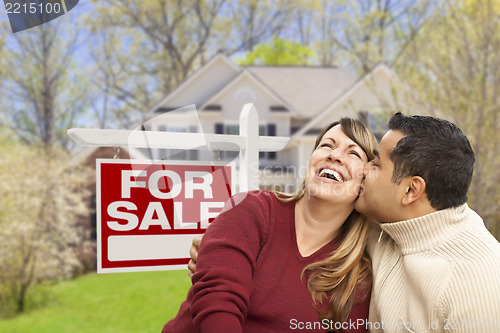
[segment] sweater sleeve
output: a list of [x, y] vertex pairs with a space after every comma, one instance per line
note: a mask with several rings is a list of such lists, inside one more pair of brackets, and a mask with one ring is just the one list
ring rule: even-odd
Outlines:
[[196, 273], [193, 276], [193, 297], [191, 309], [194, 324], [197, 330], [203, 332], [242, 332], [242, 324], [246, 317], [249, 300], [253, 285], [253, 273], [255, 269], [257, 257], [266, 239], [269, 228], [269, 205], [263, 197], [267, 194], [264, 192], [250, 192], [235, 195], [226, 205], [222, 212], [207, 230], [200, 247]]
[[442, 295], [441, 300], [443, 305], [440, 310], [441, 316], [439, 326], [443, 327], [445, 331], [457, 333], [491, 333], [500, 331], [500, 256], [480, 263], [477, 262], [473, 265], [465, 265], [453, 271], [452, 277], [448, 283]]

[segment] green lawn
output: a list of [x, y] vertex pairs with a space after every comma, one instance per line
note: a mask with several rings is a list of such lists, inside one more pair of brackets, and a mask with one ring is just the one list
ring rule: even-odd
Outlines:
[[104, 274], [105, 275], [89, 274], [75, 280], [63, 282], [51, 288], [51, 301], [45, 306], [8, 320], [0, 320], [0, 333], [22, 333], [26, 332], [49, 333], [69, 332], [82, 333], [94, 333], [159, 332], [166, 321], [174, 317], [178, 310], [181, 303], [185, 298], [190, 285], [190, 280], [187, 274], [187, 270], [171, 271]]

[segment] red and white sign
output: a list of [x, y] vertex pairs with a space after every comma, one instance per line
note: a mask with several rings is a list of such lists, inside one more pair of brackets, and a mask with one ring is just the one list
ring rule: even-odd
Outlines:
[[233, 193], [234, 164], [211, 162], [176, 162], [172, 161], [144, 162], [134, 160], [98, 159], [96, 163], [97, 177], [97, 231], [98, 273], [185, 269], [189, 259], [189, 251], [193, 238], [204, 233], [207, 227], [220, 212]]

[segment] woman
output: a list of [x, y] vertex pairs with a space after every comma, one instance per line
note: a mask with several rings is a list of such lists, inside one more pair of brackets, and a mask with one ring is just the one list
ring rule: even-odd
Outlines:
[[[367, 320], [371, 285], [370, 263], [365, 251], [368, 220], [353, 209], [361, 186], [364, 165], [371, 160], [376, 141], [372, 133], [358, 120], [343, 118], [326, 127], [317, 138], [305, 177], [298, 191], [293, 195], [263, 191], [254, 191], [235, 195], [231, 200], [231, 209], [226, 206], [205, 234], [193, 278], [193, 285], [176, 318], [166, 324], [162, 332], [280, 332], [294, 330], [313, 332], [323, 332], [343, 327], [360, 319]], [[365, 332], [365, 326], [354, 328], [350, 324], [348, 332]]]

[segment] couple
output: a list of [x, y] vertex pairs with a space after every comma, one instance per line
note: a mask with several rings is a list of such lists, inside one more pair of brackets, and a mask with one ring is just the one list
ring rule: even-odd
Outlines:
[[[474, 155], [467, 139], [458, 127], [445, 120], [429, 117], [414, 116], [408, 117], [398, 113], [390, 119], [388, 132], [377, 147], [374, 137], [360, 121], [345, 118], [325, 128], [316, 141], [305, 178], [296, 194], [290, 195], [259, 191], [236, 195], [219, 216], [207, 231], [202, 242], [191, 289], [176, 318], [165, 325], [163, 332], [285, 332], [289, 331], [318, 332], [332, 331], [365, 332], [500, 332], [500, 245], [486, 229], [480, 217], [467, 207], [466, 194], [472, 178]], [[370, 224], [365, 216], [380, 221], [378, 225]]]

